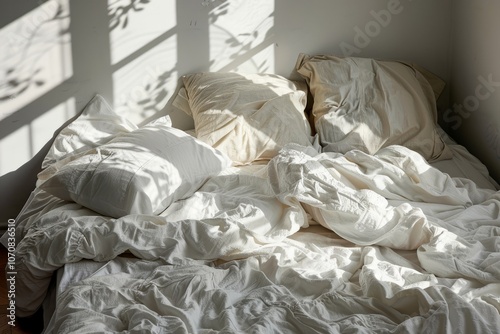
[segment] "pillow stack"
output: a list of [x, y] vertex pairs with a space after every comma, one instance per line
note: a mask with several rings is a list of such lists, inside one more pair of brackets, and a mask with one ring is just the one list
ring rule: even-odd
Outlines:
[[[50, 165], [38, 175], [42, 183], [38, 186], [47, 192], [64, 200], [73, 201], [101, 214], [117, 218], [130, 214], [158, 214], [165, 210], [174, 201], [191, 196], [208, 179], [231, 165], [231, 160], [225, 155], [184, 132], [169, 126], [169, 122], [158, 121], [131, 131], [119, 133], [109, 137], [110, 140], [106, 143], [75, 154], [70, 154]], [[56, 142], [68, 138], [63, 130], [60, 138], [56, 138]]]

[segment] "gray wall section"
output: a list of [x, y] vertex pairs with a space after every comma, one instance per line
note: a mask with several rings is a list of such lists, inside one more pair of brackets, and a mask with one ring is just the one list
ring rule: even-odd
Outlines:
[[500, 14], [500, 2], [483, 0], [477, 1], [455, 0], [453, 4], [453, 24], [451, 61], [452, 67], [450, 82], [451, 91], [450, 98], [450, 106], [443, 114], [443, 126], [457, 141], [465, 146], [485, 164], [494, 178], [500, 181], [500, 45], [498, 35], [500, 28], [500, 22], [497, 18]]

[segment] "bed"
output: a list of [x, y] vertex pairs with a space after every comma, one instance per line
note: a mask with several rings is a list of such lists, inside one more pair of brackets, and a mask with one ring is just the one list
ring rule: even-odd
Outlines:
[[37, 185], [16, 220], [16, 316], [28, 317], [44, 307], [45, 333], [93, 333], [102, 332], [163, 333], [498, 333], [500, 326], [500, 191], [483, 164], [437, 126], [436, 101], [443, 88], [443, 81], [415, 64], [377, 59], [300, 54], [295, 69], [302, 79], [292, 80], [273, 74], [195, 73], [183, 76], [172, 105], [193, 117], [195, 127], [191, 132], [173, 128], [168, 114], [140, 127], [115, 113], [99, 94], [92, 99], [77, 119], [61, 130], [44, 160]]

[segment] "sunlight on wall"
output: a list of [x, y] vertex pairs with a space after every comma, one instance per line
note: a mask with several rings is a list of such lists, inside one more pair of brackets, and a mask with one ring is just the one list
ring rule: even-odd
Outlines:
[[146, 3], [134, 2], [123, 0], [108, 0], [108, 13], [110, 20], [111, 57], [113, 65], [146, 46], [166, 32], [176, 26], [176, 11], [175, 0], [150, 1]]
[[47, 1], [27, 14], [0, 30], [0, 72], [2, 76], [0, 83], [0, 120], [13, 113], [63, 82], [72, 75], [71, 51], [71, 39], [68, 29], [70, 21], [68, 0]]
[[[107, 0], [107, 15], [97, 15], [88, 18], [88, 25], [80, 26], [76, 19], [70, 26], [70, 17], [79, 13], [70, 13], [70, 0], [50, 0], [42, 3], [30, 12], [0, 30], [0, 118], [14, 126], [0, 137], [1, 160], [0, 175], [13, 171], [32, 158], [51, 139], [54, 132], [79, 110], [74, 109], [82, 103], [80, 94], [102, 93], [99, 89], [110, 87], [110, 101], [115, 111], [137, 124], [142, 124], [159, 115], [177, 88], [179, 76], [194, 70], [257, 72], [273, 72], [275, 68], [274, 17], [275, 1], [216, 0], [205, 3], [198, 1], [163, 0], [159, 1]], [[83, 68], [93, 65], [94, 61], [84, 62], [81, 54], [72, 55], [72, 50], [87, 50], [91, 48], [110, 51], [110, 58], [97, 64], [102, 71], [91, 77], [86, 75], [94, 68]], [[88, 27], [102, 27], [103, 23], [109, 30], [97, 33], [109, 33], [109, 38], [89, 38], [98, 31], [88, 31]], [[36, 105], [44, 105], [48, 112], [31, 114]], [[109, 81], [109, 85], [94, 85]], [[4, 160], [4, 155], [13, 157]], [[22, 111], [17, 115], [11, 116], [17, 111]]]
[[[262, 0], [254, 1], [234, 0], [225, 2], [211, 10], [209, 14], [210, 53], [211, 71], [269, 72], [273, 72], [275, 68], [274, 59], [274, 54], [269, 54], [272, 50], [272, 29], [274, 25], [274, 1]], [[253, 57], [263, 49], [267, 49], [264, 57]]]
[[110, 19], [110, 32], [111, 56], [113, 67], [113, 80], [114, 110], [135, 123], [140, 123], [160, 111], [164, 106], [177, 84], [177, 74], [175, 70], [177, 59], [176, 24], [176, 0], [162, 1], [137, 2], [118, 0], [109, 0], [108, 5], [108, 12]]
[[38, 152], [46, 143], [47, 141], [51, 139], [55, 132], [60, 126], [62, 124], [72, 117], [76, 115], [75, 104], [75, 99], [73, 97], [51, 109], [32, 121], [31, 126], [31, 145], [34, 153]]
[[32, 154], [30, 138], [30, 125], [25, 125], [1, 140], [0, 141], [0, 156], [2, 157], [0, 160], [0, 176], [15, 169], [20, 166], [25, 162], [32, 158]]
[[3, 159], [0, 159], [0, 176], [17, 168], [30, 159], [51, 139], [55, 131], [67, 120], [76, 114], [75, 107], [75, 99], [71, 98], [66, 101], [58, 105], [35, 119], [30, 124], [25, 125], [9, 135], [0, 140], [0, 155]]
[[115, 100], [114, 107], [115, 111], [135, 123], [140, 123], [144, 120], [156, 114], [163, 108], [175, 89], [177, 85], [178, 74], [175, 68], [177, 57], [176, 39], [175, 36], [164, 41], [159, 45], [148, 51], [118, 70], [113, 73], [113, 83]]
[[274, 64], [275, 54], [275, 45], [271, 44], [264, 49], [254, 54], [253, 53], [251, 58], [242, 62], [238, 66], [238, 70], [242, 72], [251, 73], [257, 72], [262, 73], [274, 73], [274, 69], [275, 63]]

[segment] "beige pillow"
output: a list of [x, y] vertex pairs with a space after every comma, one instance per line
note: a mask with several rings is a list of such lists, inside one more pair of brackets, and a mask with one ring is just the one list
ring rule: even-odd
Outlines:
[[307, 96], [305, 82], [302, 88], [298, 84], [278, 75], [266, 74], [246, 74], [207, 72], [183, 76], [186, 97], [189, 103], [189, 110], [194, 120], [196, 134], [197, 138], [227, 154], [233, 161], [234, 165], [239, 165], [270, 161], [286, 143], [295, 143], [306, 146], [311, 145], [311, 129], [304, 113]]
[[312, 56], [300, 54], [295, 68], [308, 82], [314, 102], [313, 109], [314, 123], [324, 150], [344, 153], [353, 149], [358, 149], [370, 154], [375, 153], [381, 148], [391, 145], [402, 145], [416, 151], [429, 161], [433, 161], [451, 158], [452, 154], [436, 130], [437, 114], [435, 99], [437, 94], [422, 73], [411, 66], [401, 62], [349, 57], [345, 58], [328, 55], [320, 55]]

